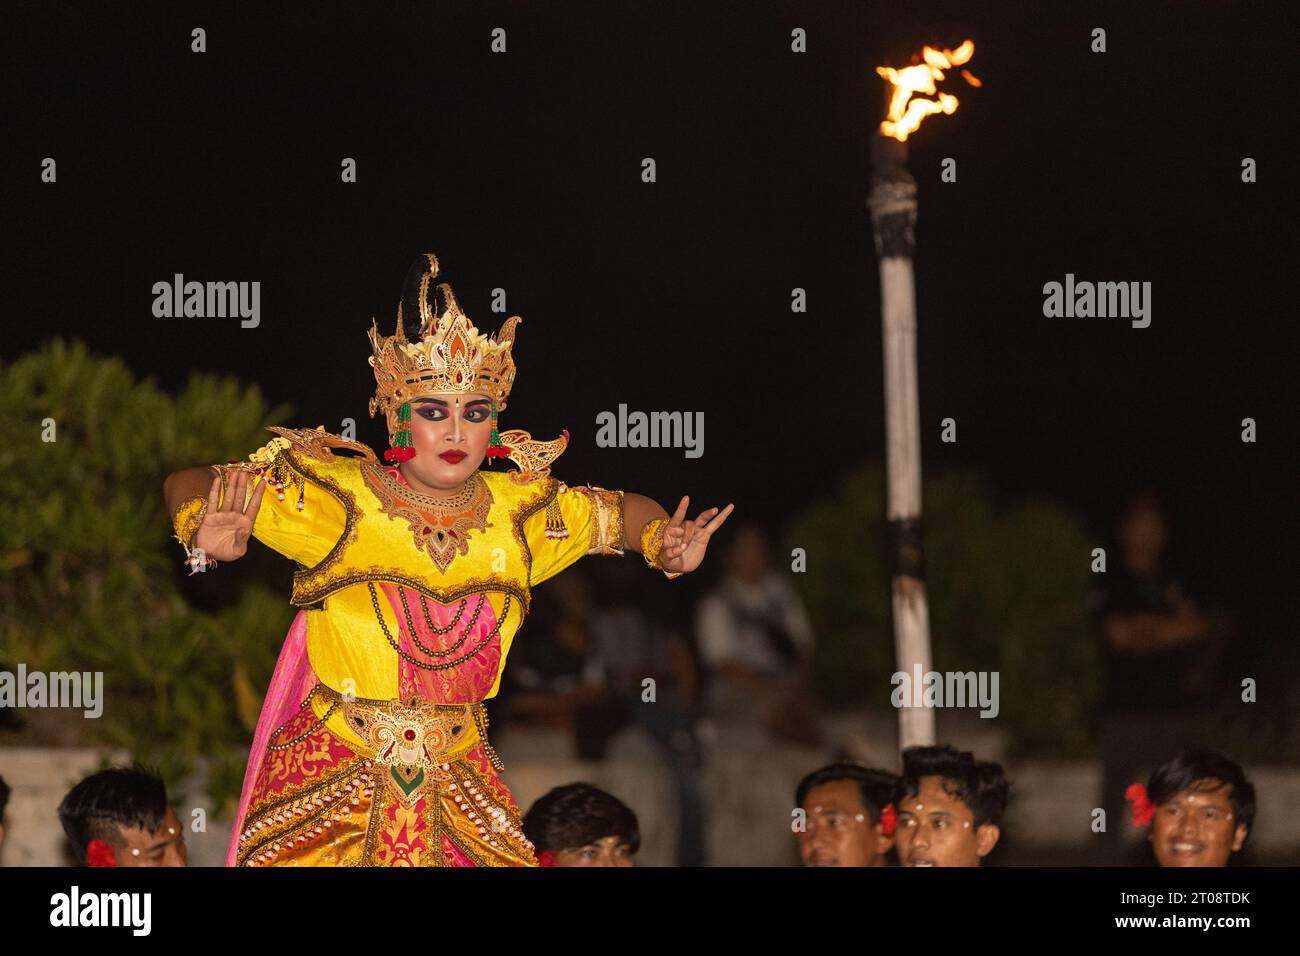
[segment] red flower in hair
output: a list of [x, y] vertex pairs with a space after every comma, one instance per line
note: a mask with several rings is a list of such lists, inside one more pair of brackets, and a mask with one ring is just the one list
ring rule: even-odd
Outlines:
[[1125, 799], [1131, 802], [1132, 819], [1135, 826], [1144, 826], [1150, 823], [1155, 811], [1155, 805], [1149, 798], [1145, 786], [1138, 782], [1129, 786], [1125, 792]]
[[549, 851], [544, 851], [537, 856], [538, 865], [542, 867], [555, 867], [555, 859], [554, 854]]
[[98, 839], [93, 839], [88, 843], [86, 851], [87, 865], [91, 867], [117, 867], [114, 850], [105, 841]]
[[883, 835], [888, 836], [893, 834], [896, 828], [897, 820], [896, 812], [892, 802], [883, 808], [880, 814], [880, 821]]

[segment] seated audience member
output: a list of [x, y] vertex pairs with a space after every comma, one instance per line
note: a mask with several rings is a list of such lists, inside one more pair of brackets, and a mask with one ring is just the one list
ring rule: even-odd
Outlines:
[[11, 789], [2, 776], [0, 776], [0, 849], [3, 848], [6, 833], [5, 828], [5, 814], [11, 793]]
[[534, 845], [540, 865], [562, 867], [634, 867], [633, 857], [640, 847], [639, 823], [633, 811], [615, 797], [589, 784], [577, 783], [554, 788], [535, 802], [523, 818], [524, 833]]
[[725, 578], [701, 599], [696, 614], [696, 639], [706, 676], [705, 708], [721, 749], [760, 751], [778, 741], [804, 746], [819, 746], [823, 740], [814, 701], [807, 687], [814, 643], [813, 627], [802, 600], [787, 575], [772, 569], [766, 535], [754, 524], [737, 528], [727, 552]]
[[1156, 769], [1144, 789], [1139, 783], [1129, 787], [1126, 796], [1132, 803], [1134, 824], [1151, 826], [1148, 838], [1157, 863], [1162, 867], [1222, 867], [1227, 865], [1231, 856], [1242, 849], [1248, 837], [1256, 811], [1255, 790], [1240, 766], [1225, 756], [1211, 750], [1197, 750], [1180, 754]]
[[796, 792], [796, 805], [804, 811], [803, 826], [797, 837], [802, 865], [809, 867], [876, 867], [889, 865], [887, 855], [892, 846], [895, 818], [891, 799], [897, 777], [882, 770], [869, 769], [851, 762], [839, 762], [814, 771], [801, 781]]
[[1010, 786], [999, 763], [976, 761], [971, 753], [958, 751], [947, 745], [909, 748], [903, 752], [903, 772], [893, 793], [898, 825], [894, 844], [902, 867], [978, 867], [999, 841]]
[[138, 765], [131, 768], [111, 768], [92, 774], [79, 783], [65, 796], [58, 809], [61, 823], [79, 862], [89, 866], [183, 867], [187, 865], [187, 852], [180, 820], [168, 803], [164, 784], [159, 776]]

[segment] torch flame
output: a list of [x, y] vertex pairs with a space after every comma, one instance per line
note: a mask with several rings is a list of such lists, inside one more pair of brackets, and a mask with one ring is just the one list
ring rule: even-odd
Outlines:
[[[887, 67], [877, 67], [876, 73], [890, 82], [893, 88], [887, 118], [880, 127], [882, 133], [903, 142], [918, 128], [925, 117], [937, 113], [952, 114], [958, 106], [958, 99], [949, 93], [937, 93], [936, 82], [944, 79], [944, 70], [964, 65], [971, 59], [974, 51], [974, 41], [967, 39], [955, 50], [938, 50], [925, 45], [921, 55], [924, 62], [898, 70]], [[973, 87], [983, 85], [965, 69], [960, 73]], [[937, 100], [913, 96], [917, 94], [937, 95]]]

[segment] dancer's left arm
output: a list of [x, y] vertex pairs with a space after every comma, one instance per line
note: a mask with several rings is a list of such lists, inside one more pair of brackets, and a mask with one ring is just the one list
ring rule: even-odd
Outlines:
[[662, 549], [659, 554], [659, 563], [665, 571], [676, 574], [694, 571], [703, 561], [710, 537], [727, 519], [735, 508], [731, 503], [721, 510], [715, 506], [706, 510], [693, 520], [686, 519], [690, 496], [683, 496], [673, 515], [669, 516], [665, 509], [652, 499], [628, 491], [624, 496], [624, 517], [625, 547], [638, 553], [642, 551], [642, 533], [650, 522], [658, 518], [666, 518], [667, 522], [664, 528]]
[[[526, 521], [523, 528], [530, 554], [529, 583], [534, 586], [556, 575], [586, 555], [623, 555], [629, 549], [641, 554], [647, 542], [653, 547], [662, 536], [657, 565], [671, 576], [697, 569], [703, 559], [709, 539], [730, 514], [734, 506], [708, 509], [693, 521], [685, 518], [689, 499], [682, 498], [676, 513], [670, 516], [657, 502], [643, 495], [588, 486], [570, 486], [557, 482], [556, 493], [549, 507], [537, 509]], [[656, 519], [661, 519], [661, 535], [646, 527]]]

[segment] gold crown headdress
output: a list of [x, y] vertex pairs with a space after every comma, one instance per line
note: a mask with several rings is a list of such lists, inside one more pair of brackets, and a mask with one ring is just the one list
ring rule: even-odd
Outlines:
[[382, 337], [374, 320], [369, 335], [373, 353], [369, 361], [374, 370], [378, 390], [369, 403], [370, 414], [397, 408], [421, 394], [482, 392], [492, 398], [498, 411], [504, 409], [516, 374], [512, 353], [515, 326], [523, 320], [518, 316], [508, 317], [494, 339], [480, 333], [460, 308], [448, 283], [443, 282], [434, 287], [432, 281], [440, 272], [437, 256], [425, 253], [410, 268], [398, 309], [395, 335]]
[[[425, 253], [408, 270], [394, 336], [381, 336], [373, 319], [369, 335], [373, 353], [369, 361], [375, 373], [377, 389], [368, 406], [372, 417], [379, 411], [397, 410], [401, 427], [397, 437], [404, 446], [385, 452], [385, 460], [404, 461], [415, 454], [409, 438], [410, 409], [408, 403], [414, 397], [427, 394], [479, 392], [490, 396], [494, 403], [488, 458], [508, 457], [521, 467], [509, 477], [518, 484], [548, 475], [551, 463], [565, 450], [570, 436], [566, 429], [557, 440], [534, 440], [526, 430], [514, 429], [497, 433], [495, 413], [504, 408], [516, 374], [512, 353], [515, 326], [523, 320], [517, 315], [507, 318], [494, 340], [479, 332], [460, 308], [447, 282], [433, 287], [432, 281], [440, 272], [436, 255]], [[547, 511], [547, 535], [554, 537], [568, 536], [554, 501]]]

